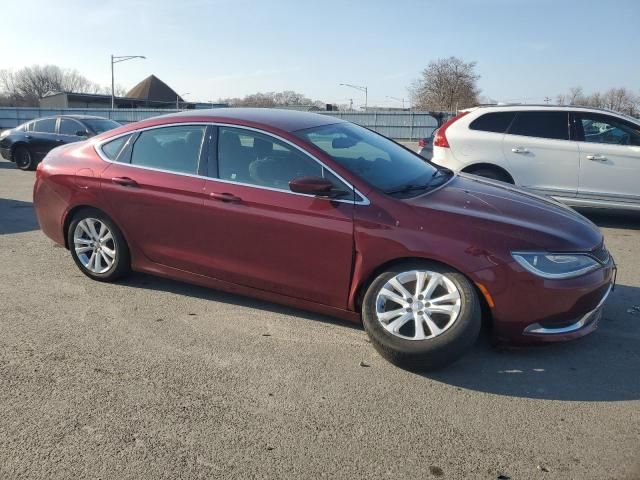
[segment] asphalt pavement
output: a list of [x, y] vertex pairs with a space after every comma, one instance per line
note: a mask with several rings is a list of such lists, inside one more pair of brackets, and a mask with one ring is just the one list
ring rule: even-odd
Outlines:
[[595, 479], [640, 479], [640, 215], [586, 212], [603, 229], [607, 244], [619, 265], [618, 285], [606, 305], [600, 328], [594, 334], [573, 343], [517, 350], [494, 350], [483, 336], [468, 355], [448, 369], [428, 374], [409, 373], [388, 363], [376, 354], [362, 329], [328, 317], [140, 274], [113, 285], [93, 282], [78, 271], [67, 251], [53, 244], [38, 228], [30, 199], [34, 173], [17, 171], [12, 163], [0, 161], [0, 479], [84, 479], [298, 478]]

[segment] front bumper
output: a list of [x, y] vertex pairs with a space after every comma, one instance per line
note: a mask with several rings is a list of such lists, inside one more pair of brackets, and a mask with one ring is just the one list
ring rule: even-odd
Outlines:
[[11, 155], [11, 150], [10, 148], [6, 148], [0, 147], [0, 156], [5, 159], [10, 161], [12, 160]]
[[591, 311], [586, 313], [578, 320], [563, 326], [562, 325], [550, 326], [544, 326], [539, 323], [535, 323], [528, 326], [524, 329], [523, 334], [532, 337], [536, 337], [542, 341], [564, 341], [568, 335], [574, 338], [586, 335], [596, 329], [601, 318], [605, 302], [613, 288], [613, 284], [611, 284], [599, 304]]
[[534, 276], [513, 263], [500, 265], [492, 269], [476, 272], [475, 282], [483, 285], [491, 295], [494, 305], [491, 309], [494, 340], [499, 343], [526, 344], [568, 341], [587, 335], [597, 328], [606, 300], [612, 289], [616, 267], [611, 257], [606, 264], [596, 270], [576, 278], [561, 280], [550, 280]]

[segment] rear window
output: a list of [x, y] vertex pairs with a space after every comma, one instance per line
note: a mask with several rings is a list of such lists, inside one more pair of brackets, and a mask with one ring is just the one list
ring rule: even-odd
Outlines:
[[569, 129], [568, 112], [550, 111], [522, 111], [517, 113], [516, 117], [510, 127], [508, 132], [509, 134], [552, 139], [565, 140], [569, 140]]
[[470, 129], [488, 132], [505, 133], [515, 116], [516, 112], [491, 112], [483, 115], [474, 120], [469, 126]]

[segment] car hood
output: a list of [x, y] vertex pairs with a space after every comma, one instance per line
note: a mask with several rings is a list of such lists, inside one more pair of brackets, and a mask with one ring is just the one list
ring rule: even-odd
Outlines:
[[497, 236], [512, 238], [512, 248], [534, 248], [552, 251], [587, 251], [598, 247], [603, 241], [602, 234], [593, 223], [572, 209], [548, 197], [536, 194], [504, 183], [466, 174], [457, 174], [454, 178], [442, 187], [430, 193], [406, 200], [406, 202], [419, 209], [458, 215], [465, 218], [460, 219], [470, 231], [485, 230], [488, 241]]

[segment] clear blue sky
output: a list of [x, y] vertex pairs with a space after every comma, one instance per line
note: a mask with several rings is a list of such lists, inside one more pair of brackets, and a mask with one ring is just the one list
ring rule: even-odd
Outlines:
[[553, 97], [573, 86], [582, 86], [586, 92], [623, 86], [640, 93], [640, 0], [577, 1], [543, 0], [422, 1], [418, 0], [281, 0], [65, 1], [3, 1], [0, 35], [0, 68], [19, 68], [26, 65], [51, 63], [77, 70], [92, 80], [108, 86], [110, 82], [109, 55], [142, 54], [149, 59], [116, 64], [116, 83], [128, 88], [153, 72], [190, 101], [202, 101], [263, 91], [297, 90], [312, 98], [334, 103], [363, 102], [361, 93], [337, 85], [342, 82], [369, 86], [369, 104], [398, 105], [386, 96], [407, 97], [407, 88], [431, 60], [452, 55], [476, 62], [483, 94], [497, 100], [541, 101], [546, 95]]

